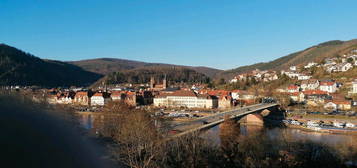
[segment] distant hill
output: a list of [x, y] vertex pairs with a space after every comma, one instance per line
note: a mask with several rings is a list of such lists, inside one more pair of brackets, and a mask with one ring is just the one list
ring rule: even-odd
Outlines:
[[297, 65], [297, 66], [306, 64], [312, 61], [317, 62], [321, 62], [326, 58], [341, 55], [348, 51], [353, 49], [357, 49], [357, 40], [344, 41], [337, 40], [325, 42], [311, 47], [304, 50], [293, 53], [288, 55], [269, 62], [258, 63], [251, 65], [239, 67], [235, 69], [225, 71], [218, 73], [215, 77], [216, 79], [221, 78], [229, 79], [240, 73], [247, 72], [255, 69], [266, 70], [279, 70], [286, 69], [293, 65]]
[[156, 80], [162, 80], [166, 74], [169, 83], [176, 83], [183, 82], [192, 83], [199, 82], [206, 83], [210, 81], [209, 77], [203, 74], [189, 68], [178, 66], [168, 66], [159, 65], [161, 66], [156, 66], [142, 67], [130, 70], [126, 70], [117, 72], [110, 73], [97, 82], [96, 81], [96, 85], [99, 85], [103, 83], [109, 84], [128, 83], [132, 83], [136, 84], [141, 83], [149, 83], [151, 77], [155, 77]]
[[49, 60], [44, 60], [27, 53], [15, 48], [4, 44], [0, 44], [0, 85], [33, 85], [49, 87], [58, 86], [78, 86], [89, 85], [99, 79], [102, 75], [91, 72], [86, 71], [79, 67], [64, 62]]
[[169, 64], [157, 63], [148, 63], [144, 62], [112, 58], [97, 58], [99, 59], [94, 59], [75, 61], [68, 62], [68, 63], [81, 67], [86, 70], [92, 72], [102, 74], [104, 75], [109, 74], [115, 72], [119, 72], [125, 70], [131, 70], [139, 68], [148, 67], [167, 67], [169, 66], [182, 67], [194, 70], [200, 73], [204, 74], [209, 77], [212, 77], [223, 70], [221, 70], [216, 69], [207, 67], [201, 67], [185, 66]]

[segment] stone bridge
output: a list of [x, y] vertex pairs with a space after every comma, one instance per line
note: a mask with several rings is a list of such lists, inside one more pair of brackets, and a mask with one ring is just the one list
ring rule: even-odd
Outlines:
[[220, 124], [220, 123], [224, 122], [224, 117], [229, 115], [230, 119], [238, 119], [243, 117], [249, 114], [256, 113], [260, 112], [266, 109], [271, 110], [269, 111], [274, 111], [273, 109], [278, 107], [279, 105], [275, 103], [271, 104], [265, 103], [261, 103], [263, 104], [257, 104], [243, 107], [215, 114], [210, 116], [204, 117], [194, 120], [178, 124], [173, 126], [175, 130], [180, 131], [182, 132], [169, 136], [169, 139], [172, 139], [180, 137], [189, 134], [198, 132], [204, 130], [206, 130]]

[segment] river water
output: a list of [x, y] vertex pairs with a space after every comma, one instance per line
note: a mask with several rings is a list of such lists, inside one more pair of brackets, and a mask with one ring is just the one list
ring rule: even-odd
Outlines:
[[[236, 128], [235, 132], [239, 132], [240, 136], [247, 136], [255, 134], [258, 132], [262, 132], [268, 137], [272, 139], [272, 140], [280, 138], [285, 137], [290, 141], [295, 141], [295, 142], [299, 141], [303, 142], [305, 141], [309, 141], [326, 145], [334, 149], [339, 150], [348, 150], [352, 152], [357, 152], [357, 135], [338, 134], [334, 134], [317, 132], [309, 132], [298, 129], [292, 128], [283, 128], [277, 127], [269, 128], [265, 128], [261, 126], [256, 126], [242, 125]], [[213, 144], [219, 145], [221, 142], [221, 137], [220, 137], [222, 130], [222, 124], [210, 129], [202, 133], [202, 137], [209, 141]], [[81, 124], [84, 128], [89, 130], [93, 130], [94, 126], [93, 125], [95, 118], [93, 115], [80, 115], [79, 119]]]
[[[331, 146], [335, 146], [343, 144], [350, 145], [357, 145], [357, 136], [353, 135], [337, 134], [333, 134], [317, 132], [309, 132], [298, 129], [292, 128], [281, 128], [277, 127], [273, 128], [264, 128], [260, 126], [252, 126], [244, 125], [240, 127], [240, 134], [245, 135], [253, 134], [259, 131], [264, 131], [269, 137], [273, 139], [277, 137], [288, 137], [291, 139], [298, 141], [310, 141], [314, 142], [321, 143]], [[221, 130], [219, 126], [215, 126], [204, 133], [203, 137], [215, 143], [220, 144], [220, 132]]]

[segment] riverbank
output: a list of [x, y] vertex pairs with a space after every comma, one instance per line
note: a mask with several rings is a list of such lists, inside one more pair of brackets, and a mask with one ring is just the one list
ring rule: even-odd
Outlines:
[[[329, 134], [338, 134], [353, 135], [357, 135], [357, 129], [353, 129], [339, 128], [333, 128], [315, 127], [311, 127], [309, 128], [302, 125], [285, 124], [286, 127], [288, 128], [299, 129], [303, 131], [310, 132], [328, 133]], [[317, 128], [319, 129], [316, 129]]]
[[350, 122], [357, 123], [357, 116], [353, 116], [339, 115], [333, 115], [315, 114], [287, 114], [286, 118], [289, 119], [297, 119], [314, 120], [318, 120], [333, 121], [346, 122]]

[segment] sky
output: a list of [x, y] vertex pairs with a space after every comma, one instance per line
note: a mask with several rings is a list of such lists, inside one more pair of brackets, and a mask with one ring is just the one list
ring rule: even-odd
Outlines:
[[177, 64], [181, 65], [206, 66], [221, 69], [230, 69], [259, 62], [270, 61], [328, 40], [348, 40], [357, 38], [357, 0], [352, 0], [0, 0], [0, 43], [4, 43], [30, 53], [41, 58], [69, 61], [105, 57], [126, 59], [149, 62]]

